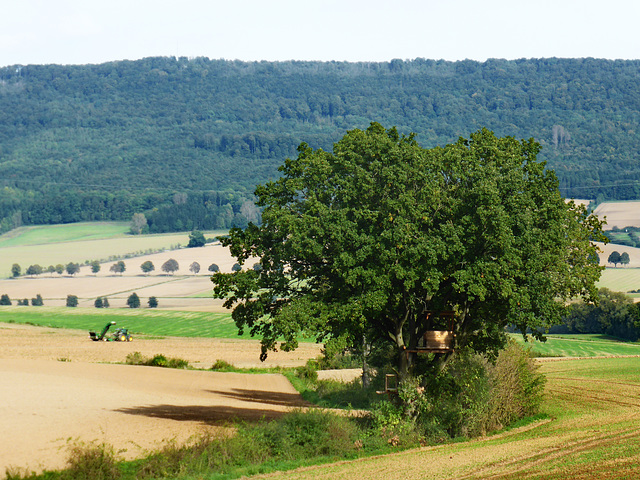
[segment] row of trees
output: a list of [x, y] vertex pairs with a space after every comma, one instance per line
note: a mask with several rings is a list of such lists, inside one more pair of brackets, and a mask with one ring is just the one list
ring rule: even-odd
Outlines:
[[630, 258], [628, 252], [623, 252], [622, 254], [617, 251], [612, 251], [608, 257], [607, 261], [617, 267], [617, 264], [626, 265], [630, 264]]
[[[139, 308], [141, 303], [139, 296], [134, 292], [127, 298], [127, 305], [131, 308]], [[110, 306], [109, 301], [107, 297], [98, 297], [94, 302], [95, 308], [109, 308]], [[66, 307], [77, 307], [79, 303], [79, 298], [75, 295], [67, 295], [66, 302]], [[13, 304], [8, 294], [2, 294], [0, 297], [0, 306], [9, 306]], [[43, 306], [44, 302], [42, 297], [39, 293], [36, 297], [31, 299], [31, 306]], [[156, 308], [158, 305], [158, 299], [154, 296], [148, 297], [148, 304], [149, 308]], [[28, 299], [17, 300], [17, 305], [29, 305]]]
[[[51, 274], [55, 273], [62, 275], [65, 271], [70, 275], [74, 275], [80, 271], [80, 265], [76, 263], [70, 262], [66, 266], [59, 264], [55, 266], [51, 265], [46, 269], [37, 264], [31, 265], [25, 270], [25, 274], [29, 276], [36, 276], [46, 272]], [[179, 270], [179, 263], [174, 259], [170, 259], [162, 264], [161, 269], [164, 273], [172, 274]], [[116, 274], [123, 274], [126, 270], [126, 265], [124, 261], [120, 260], [112, 264], [109, 271]], [[148, 274], [155, 271], [155, 266], [152, 261], [148, 260], [140, 264], [140, 268], [143, 273]], [[189, 266], [189, 271], [195, 275], [199, 273], [201, 269], [200, 263], [194, 261]], [[19, 264], [13, 264], [11, 271], [13, 279], [21, 275], [22, 270]], [[90, 262], [91, 272], [95, 274], [101, 271], [101, 264], [97, 261]], [[219, 271], [218, 265], [214, 263], [208, 266], [208, 271], [214, 273]]]

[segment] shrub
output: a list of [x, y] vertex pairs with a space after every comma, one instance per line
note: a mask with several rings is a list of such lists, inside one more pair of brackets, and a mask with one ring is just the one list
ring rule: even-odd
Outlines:
[[539, 412], [540, 406], [543, 400], [545, 381], [545, 376], [538, 371], [539, 367], [533, 358], [531, 352], [514, 341], [510, 341], [506, 348], [500, 352], [495, 364], [490, 370], [490, 377], [492, 385], [492, 392], [490, 416], [493, 423], [492, 428], [498, 428], [508, 425], [521, 418], [532, 416]]
[[78, 443], [71, 446], [67, 469], [64, 478], [72, 479], [111, 480], [120, 479], [121, 473], [117, 464], [116, 454], [113, 447], [104, 443], [100, 444], [92, 443]]
[[219, 272], [219, 268], [217, 264], [213, 263], [208, 267], [208, 271], [215, 273], [215, 272]]
[[138, 365], [162, 367], [168, 368], [181, 369], [189, 368], [189, 362], [183, 359], [177, 358], [168, 358], [161, 354], [156, 354], [154, 357], [150, 358], [144, 356], [139, 352], [134, 352], [127, 355], [125, 363], [129, 365]]
[[234, 272], [238, 272], [242, 270], [242, 268], [240, 264], [239, 263], [235, 263], [232, 267], [232, 271]]
[[101, 297], [98, 297], [94, 302], [94, 307], [97, 308], [103, 308], [103, 301]]
[[12, 303], [9, 296], [6, 294], [2, 294], [0, 297], [0, 305], [12, 305]]
[[148, 300], [148, 304], [149, 308], [156, 308], [158, 305], [158, 301], [156, 297], [155, 296], [151, 296]]
[[31, 305], [34, 306], [42, 306], [44, 305], [42, 296], [39, 294], [37, 294], [36, 297], [31, 299]]
[[217, 359], [214, 363], [211, 368], [211, 370], [218, 371], [232, 370], [235, 368], [231, 364], [223, 360]]
[[75, 295], [67, 295], [66, 304], [67, 307], [77, 307], [78, 305], [78, 297]]

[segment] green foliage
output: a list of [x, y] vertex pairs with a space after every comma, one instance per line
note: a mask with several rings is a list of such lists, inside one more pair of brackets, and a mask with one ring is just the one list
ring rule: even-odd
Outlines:
[[139, 265], [143, 273], [147, 274], [155, 270], [155, 267], [152, 261], [148, 260]]
[[617, 251], [612, 251], [609, 256], [607, 260], [608, 263], [612, 263], [616, 268], [618, 263], [621, 263], [621, 254]]
[[30, 276], [39, 275], [43, 272], [43, 270], [41, 266], [37, 264], [33, 265], [30, 265], [27, 269], [25, 273]]
[[[639, 61], [611, 61], [600, 59], [532, 59], [447, 62], [421, 59], [377, 63], [315, 62], [250, 62], [166, 57], [88, 65], [28, 65], [18, 72], [12, 67], [1, 68], [0, 111], [13, 111], [12, 119], [0, 120], [3, 148], [0, 154], [0, 176], [11, 180], [0, 193], [0, 232], [24, 225], [110, 219], [129, 221], [136, 213], [145, 215], [150, 232], [245, 227], [257, 214], [244, 206], [254, 185], [275, 176], [278, 162], [295, 154], [295, 148], [304, 138], [315, 148], [329, 149], [347, 128], [365, 128], [369, 118], [417, 132], [422, 143], [429, 146], [444, 145], [484, 124], [501, 136], [538, 139], [544, 145], [543, 158], [558, 174], [563, 194], [574, 197], [638, 198], [638, 175], [635, 154], [640, 148], [635, 134], [640, 119], [635, 77]], [[175, 203], [175, 192], [187, 193], [186, 202]], [[177, 158], [185, 168], [175, 168]]]
[[199, 263], [194, 261], [189, 267], [189, 269], [194, 275], [200, 272], [200, 265]]
[[217, 264], [214, 263], [210, 265], [209, 264], [208, 271], [214, 273], [219, 272], [219, 268]]
[[69, 307], [77, 307], [78, 305], [78, 297], [75, 295], [67, 295], [66, 302], [66, 306]]
[[620, 292], [614, 292], [606, 288], [600, 288], [598, 292], [597, 302], [593, 303], [577, 302], [568, 306], [564, 320], [564, 326], [569, 333], [604, 334], [627, 340], [636, 341], [640, 336], [640, 310], [631, 298]]
[[134, 292], [128, 297], [127, 301], [127, 305], [131, 308], [139, 308], [140, 306], [140, 299], [137, 293]]
[[21, 268], [19, 264], [15, 263], [14, 263], [11, 268], [11, 273], [13, 278], [20, 276], [21, 272]]
[[101, 270], [101, 266], [99, 261], [95, 260], [91, 262], [90, 261], [91, 271], [92, 273], [96, 274]]
[[[70, 262], [66, 265], [65, 269], [67, 273], [67, 274], [72, 275], [79, 272], [80, 268], [80, 266], [78, 263]], [[58, 271], [58, 270], [59, 269], [55, 270]]]
[[8, 294], [2, 294], [0, 297], [0, 305], [6, 306], [8, 305], [12, 305], [12, 303]]
[[124, 273], [125, 270], [126, 272], [126, 267], [125, 262], [121, 260], [111, 265], [113, 266], [110, 267], [110, 271], [114, 273], [118, 273], [120, 274]]
[[104, 308], [103, 300], [102, 297], [98, 297], [94, 302], [94, 307], [97, 308]]
[[205, 245], [206, 244], [206, 240], [203, 233], [202, 232], [198, 230], [193, 230], [189, 235], [189, 241], [187, 247], [190, 248], [197, 247], [201, 247]]
[[72, 445], [69, 449], [69, 455], [67, 463], [67, 467], [62, 477], [63, 480], [116, 480], [121, 478], [121, 472], [118, 466], [117, 452], [109, 445], [105, 443], [85, 443], [79, 442]]
[[44, 304], [42, 296], [39, 294], [37, 294], [36, 297], [31, 299], [31, 305], [34, 306], [43, 306]]
[[170, 357], [170, 359], [161, 354], [157, 354], [150, 358], [143, 355], [139, 352], [132, 352], [127, 355], [125, 362], [128, 365], [135, 365], [152, 366], [177, 369], [186, 369], [190, 367], [188, 361], [183, 359]]
[[532, 140], [518, 141], [511, 137], [499, 138], [485, 128], [444, 148], [425, 149], [416, 142], [414, 135], [405, 136], [374, 122], [366, 131], [352, 129], [334, 147], [332, 153], [300, 144], [298, 158], [284, 161], [281, 179], [256, 187], [257, 205], [263, 207], [261, 224], [233, 230], [221, 242], [241, 264], [253, 257], [260, 257], [261, 271], [247, 270], [213, 274], [214, 296], [224, 300], [241, 332], [246, 329], [262, 338], [262, 359], [277, 346], [286, 350], [295, 348], [301, 333], [323, 340], [344, 337], [352, 349], [369, 343], [372, 349], [395, 348], [397, 370], [404, 378], [414, 367], [425, 372], [447, 357], [439, 354], [421, 363], [414, 354], [425, 331], [449, 329], [447, 320], [425, 312], [455, 311], [456, 343], [480, 351], [496, 351], [505, 343], [504, 327], [513, 321], [521, 331], [542, 328], [561, 319], [565, 301], [576, 296], [596, 297], [595, 282], [603, 269], [592, 261], [597, 250], [591, 242], [602, 238], [600, 221], [572, 202], [566, 203], [559, 193], [556, 175], [537, 159], [540, 146]]
[[158, 301], [156, 297], [154, 296], [150, 296], [148, 300], [148, 304], [149, 308], [157, 308], [158, 304]]

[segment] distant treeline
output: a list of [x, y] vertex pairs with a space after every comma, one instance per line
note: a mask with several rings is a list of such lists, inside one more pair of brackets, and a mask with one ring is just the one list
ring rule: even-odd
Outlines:
[[[129, 219], [133, 213], [145, 213], [158, 229], [186, 227], [191, 222], [195, 228], [224, 227], [247, 220], [240, 210], [252, 196], [254, 186], [278, 175], [277, 168], [287, 157], [294, 156], [301, 141], [328, 150], [349, 129], [366, 127], [374, 120], [405, 133], [416, 132], [418, 141], [425, 147], [444, 145], [485, 126], [497, 134], [536, 139], [543, 147], [540, 155], [558, 174], [562, 193], [576, 198], [633, 199], [640, 197], [640, 61], [613, 61], [594, 59], [542, 59], [445, 62], [421, 59], [375, 63], [319, 62], [251, 62], [161, 57], [92, 65], [72, 66], [44, 65], [13, 66], [0, 69], [0, 224], [2, 231], [18, 224], [71, 222], [81, 220]], [[187, 195], [190, 208], [174, 202], [174, 195]], [[214, 192], [230, 198], [203, 200]]]

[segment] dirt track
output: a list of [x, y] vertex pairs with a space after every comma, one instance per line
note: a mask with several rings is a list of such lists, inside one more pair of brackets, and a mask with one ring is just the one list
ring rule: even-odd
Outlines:
[[[0, 479], [8, 466], [38, 470], [64, 467], [69, 440], [108, 442], [117, 449], [126, 449], [122, 456], [132, 459], [172, 438], [182, 442], [203, 431], [221, 431], [232, 418], [252, 420], [276, 415], [305, 403], [285, 378], [279, 375], [254, 375], [178, 370], [101, 363], [106, 362], [123, 362], [129, 352], [138, 351], [147, 357], [158, 353], [185, 359], [195, 366], [208, 367], [219, 358], [239, 366], [258, 365], [259, 343], [250, 341], [206, 339], [185, 339], [139, 340], [129, 343], [91, 342], [86, 333], [0, 323], [0, 374], [3, 380], [0, 392], [0, 468]], [[288, 354], [280, 352], [270, 356], [266, 365], [300, 365], [320, 352], [317, 345], [302, 345], [298, 351]]]

